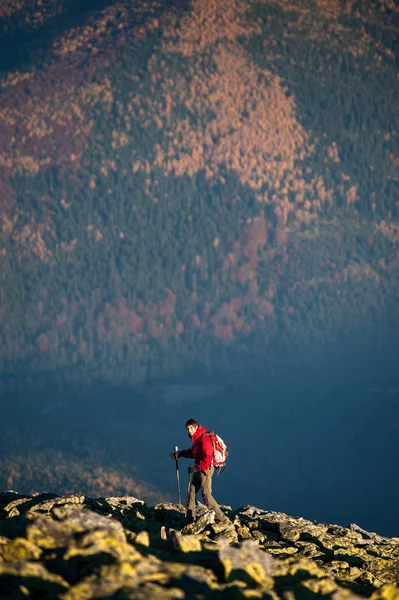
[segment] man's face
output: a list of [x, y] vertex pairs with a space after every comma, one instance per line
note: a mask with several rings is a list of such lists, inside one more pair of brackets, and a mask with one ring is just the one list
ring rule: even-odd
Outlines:
[[191, 438], [197, 429], [198, 426], [196, 425], [188, 425], [187, 428], [186, 427], [189, 437]]

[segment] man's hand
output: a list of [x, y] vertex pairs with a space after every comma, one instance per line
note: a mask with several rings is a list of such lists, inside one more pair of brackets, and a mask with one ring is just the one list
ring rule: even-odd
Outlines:
[[195, 464], [193, 464], [189, 466], [188, 471], [189, 474], [200, 472], [200, 468]]
[[177, 460], [180, 456], [180, 452], [179, 452], [174, 451], [169, 454], [170, 458], [174, 459], [172, 460]]

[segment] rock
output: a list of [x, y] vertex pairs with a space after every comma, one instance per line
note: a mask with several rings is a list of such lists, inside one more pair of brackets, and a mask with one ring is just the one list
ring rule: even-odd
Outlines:
[[0, 555], [3, 560], [7, 562], [10, 561], [24, 561], [39, 560], [42, 553], [41, 549], [27, 539], [17, 537], [13, 540], [0, 546]]
[[278, 545], [272, 546], [267, 546], [267, 550], [270, 554], [274, 556], [278, 556], [280, 558], [285, 558], [291, 555], [298, 553], [298, 549], [296, 546], [280, 545], [276, 544]]
[[244, 526], [237, 528], [237, 532], [239, 541], [241, 541], [245, 539], [252, 539], [252, 535], [250, 530], [248, 527]]
[[185, 517], [186, 513], [186, 509], [181, 505], [168, 502], [163, 502], [165, 503], [160, 503], [155, 505], [153, 510], [155, 511], [156, 518], [163, 521], [168, 513], [176, 513], [180, 517]]
[[173, 580], [174, 585], [178, 585], [186, 593], [188, 598], [195, 598], [212, 597], [212, 594], [218, 593], [220, 590], [220, 586], [214, 573], [209, 569], [205, 569], [201, 566], [197, 565], [187, 565], [184, 571], [179, 579]]
[[160, 503], [154, 506], [153, 513], [155, 518], [158, 522], [162, 522], [167, 528], [179, 529], [179, 530], [183, 527], [186, 514], [186, 509], [182, 505], [165, 502], [166, 503]]
[[0, 536], [0, 551], [2, 545], [10, 543], [11, 540], [8, 538], [4, 536]]
[[151, 547], [150, 546], [150, 537], [148, 532], [146, 531], [141, 531], [136, 536], [134, 541], [136, 545], [143, 546], [147, 548]]
[[109, 536], [121, 542], [125, 542], [125, 536], [123, 528], [119, 522], [85, 509], [84, 510], [72, 507], [64, 507], [54, 511], [54, 519], [43, 516], [36, 517], [27, 527], [27, 539], [42, 549], [52, 549], [66, 546], [74, 542], [75, 536], [91, 531], [100, 530], [109, 534]]
[[326, 577], [325, 578], [315, 579], [309, 579], [301, 582], [300, 587], [305, 588], [304, 591], [306, 594], [305, 590], [309, 590], [311, 592], [315, 595], [323, 596], [327, 596], [332, 594], [337, 591], [338, 587], [334, 580]]
[[186, 509], [178, 504], [162, 503], [150, 508], [136, 498], [128, 496], [94, 499], [80, 494], [56, 497], [48, 494], [26, 496], [8, 492], [0, 495], [0, 599], [29, 597], [50, 600], [82, 600], [95, 598], [134, 599], [217, 598], [228, 600], [254, 598], [293, 600], [324, 596], [331, 600], [356, 600], [367, 597], [377, 600], [398, 600], [399, 540], [370, 533], [359, 528], [316, 523], [300, 518], [247, 506], [228, 513], [232, 520], [224, 523], [215, 523], [215, 514], [200, 503], [196, 523], [183, 527]]
[[[32, 497], [26, 496], [20, 496], [18, 493], [16, 499], [14, 494], [10, 497], [10, 501], [6, 503], [2, 510], [3, 510], [5, 514], [5, 518], [11, 518], [26, 513], [29, 509], [33, 507], [39, 510], [40, 503], [53, 499], [57, 499], [59, 497], [54, 494], [38, 494]], [[3, 498], [7, 498], [8, 494], [2, 496]]]
[[371, 533], [365, 530], [357, 525], [353, 523], [354, 524], [350, 524], [349, 529], [352, 531], [358, 532], [364, 537], [367, 539], [373, 539], [377, 540], [378, 539], [381, 541], [383, 538], [377, 534], [372, 532]]
[[334, 560], [326, 564], [325, 569], [330, 575], [334, 577], [338, 577], [341, 579], [349, 579], [350, 565], [344, 561]]
[[304, 542], [298, 541], [295, 546], [298, 552], [303, 556], [314, 559], [326, 556], [325, 554], [320, 548], [317, 544], [309, 542]]
[[367, 563], [368, 556], [365, 550], [358, 548], [359, 549], [351, 548], [346, 548], [345, 550], [341, 549], [333, 551], [334, 559], [338, 561], [343, 561], [350, 565], [355, 565], [362, 566]]
[[62, 592], [68, 589], [69, 585], [61, 576], [51, 573], [41, 564], [37, 562], [23, 561], [14, 561], [10, 562], [0, 562], [0, 597], [3, 599], [14, 597], [21, 597], [20, 591], [21, 587], [25, 588], [29, 593], [41, 598], [55, 598]]
[[219, 533], [217, 533], [214, 537], [215, 540], [221, 540], [225, 539], [232, 543], [238, 543], [238, 536], [233, 524], [218, 524], [218, 529]]
[[249, 517], [253, 517], [267, 514], [267, 511], [258, 508], [251, 505], [244, 505], [236, 511], [239, 515], [243, 515]]
[[302, 529], [298, 527], [293, 526], [290, 522], [280, 522], [279, 525], [279, 531], [282, 539], [288, 541], [297, 541], [301, 538]]
[[96, 572], [84, 578], [71, 587], [67, 594], [63, 594], [63, 600], [83, 600], [92, 598], [109, 597], [113, 595], [118, 591], [126, 588], [135, 589], [138, 585], [138, 574], [135, 565], [124, 562], [123, 563], [110, 566], [99, 564], [98, 568]]
[[399, 600], [399, 587], [392, 585], [385, 585], [371, 595], [372, 600]]
[[202, 548], [200, 540], [198, 536], [192, 535], [184, 535], [180, 532], [175, 530], [171, 530], [168, 535], [168, 542], [170, 546], [173, 550], [177, 550], [183, 552], [200, 552]]
[[271, 578], [273, 567], [273, 558], [265, 552], [259, 549], [253, 541], [249, 540], [243, 541], [239, 548], [232, 547], [227, 541], [219, 541], [219, 559], [223, 567], [225, 580], [230, 581], [240, 579], [251, 584], [256, 584], [263, 586], [271, 587]]
[[106, 505], [110, 507], [113, 512], [117, 511], [123, 514], [132, 509], [132, 508], [136, 508], [145, 509], [146, 505], [145, 502], [132, 496], [124, 496], [120, 497], [107, 497], [103, 499], [99, 499], [98, 502], [102, 502]]
[[312, 578], [317, 578], [321, 579], [326, 577], [326, 573], [320, 565], [308, 558], [297, 556], [296, 554], [284, 560], [275, 560], [274, 565], [274, 576], [281, 578], [281, 581], [286, 580], [290, 581], [293, 584], [300, 581]]
[[381, 582], [388, 583], [394, 583], [399, 585], [399, 560], [395, 560], [391, 564], [385, 565], [380, 563], [379, 578]]
[[92, 510], [99, 511], [108, 515], [112, 515], [112, 517], [119, 520], [125, 528], [134, 529], [136, 530], [140, 528], [139, 523], [145, 521], [147, 509], [145, 502], [132, 496], [123, 496], [119, 498], [115, 497], [100, 498], [95, 501], [97, 504], [92, 506]]
[[197, 534], [202, 533], [207, 526], [214, 523], [215, 519], [215, 513], [212, 511], [206, 511], [201, 517], [197, 518], [194, 522], [183, 527], [181, 531], [186, 534]]
[[264, 545], [264, 543], [267, 538], [265, 534], [257, 530], [253, 530], [251, 534], [253, 539], [260, 545]]

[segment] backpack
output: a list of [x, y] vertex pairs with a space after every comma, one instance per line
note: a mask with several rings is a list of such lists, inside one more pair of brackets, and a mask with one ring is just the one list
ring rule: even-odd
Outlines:
[[226, 460], [228, 456], [228, 450], [226, 445], [222, 438], [216, 434], [212, 431], [207, 431], [205, 435], [209, 435], [213, 444], [213, 457], [212, 464], [216, 469], [220, 469], [219, 473], [223, 471], [226, 466]]

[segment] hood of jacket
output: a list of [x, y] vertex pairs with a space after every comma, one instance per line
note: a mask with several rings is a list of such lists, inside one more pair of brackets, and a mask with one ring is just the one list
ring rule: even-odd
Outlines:
[[197, 430], [196, 430], [191, 438], [191, 440], [193, 443], [194, 444], [201, 436], [207, 432], [207, 429], [201, 425], [199, 423]]

